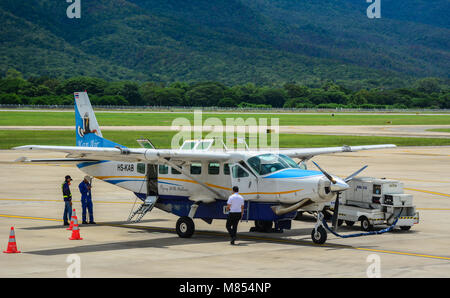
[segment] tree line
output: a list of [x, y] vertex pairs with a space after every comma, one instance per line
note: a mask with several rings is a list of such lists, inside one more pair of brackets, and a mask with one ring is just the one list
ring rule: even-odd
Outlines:
[[288, 82], [279, 86], [256, 86], [253, 82], [240, 85], [227, 86], [219, 82], [201, 82], [195, 83], [179, 82], [165, 83], [155, 82], [107, 81], [101, 78], [82, 76], [63, 79], [44, 76], [25, 78], [16, 70], [10, 68], [0, 80], [0, 104], [29, 105], [73, 105], [73, 91], [87, 91], [93, 105], [130, 106], [179, 106], [208, 107], [213, 106], [246, 108], [250, 107], [285, 108], [346, 108], [381, 109], [394, 108], [398, 109], [417, 108], [450, 109], [450, 89], [448, 80], [437, 78], [425, 78], [419, 79], [409, 86], [393, 89], [378, 88], [353, 90], [331, 81], [325, 82], [319, 87], [306, 86], [293, 82]]

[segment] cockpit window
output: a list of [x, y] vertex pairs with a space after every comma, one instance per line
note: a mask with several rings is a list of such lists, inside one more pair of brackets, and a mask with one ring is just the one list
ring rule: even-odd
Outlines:
[[277, 155], [284, 161], [292, 168], [300, 168], [300, 167], [294, 160], [287, 156], [282, 154]]
[[255, 156], [247, 160], [248, 164], [260, 175], [263, 175], [275, 172], [283, 169], [290, 168], [299, 168], [297, 164], [291, 159], [287, 156], [283, 155], [269, 154], [263, 154], [261, 155]]

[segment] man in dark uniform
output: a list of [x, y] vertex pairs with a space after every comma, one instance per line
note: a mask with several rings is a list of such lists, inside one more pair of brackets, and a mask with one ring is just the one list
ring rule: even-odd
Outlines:
[[93, 216], [93, 208], [91, 192], [91, 179], [89, 176], [85, 176], [83, 181], [79, 184], [79, 189], [81, 194], [82, 212], [82, 223], [84, 224], [88, 224], [86, 220], [86, 209], [88, 210], [89, 214], [89, 224], [94, 224], [95, 224]]
[[63, 184], [62, 185], [63, 198], [65, 203], [65, 205], [63, 217], [64, 225], [69, 225], [69, 222], [72, 216], [72, 197], [69, 185], [70, 186], [72, 179], [69, 175], [67, 175]]

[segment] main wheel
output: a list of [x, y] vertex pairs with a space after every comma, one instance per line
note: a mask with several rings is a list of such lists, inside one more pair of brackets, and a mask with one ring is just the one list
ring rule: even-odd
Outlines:
[[369, 231], [373, 229], [373, 225], [370, 224], [370, 222], [367, 217], [363, 216], [361, 219], [361, 229], [364, 231]]
[[271, 232], [273, 224], [273, 222], [272, 221], [256, 220], [255, 223], [255, 227], [257, 231], [262, 232], [267, 232], [265, 233]]
[[410, 230], [411, 228], [411, 226], [400, 226], [401, 230], [406, 231]]
[[183, 216], [185, 217], [181, 217], [177, 220], [176, 227], [176, 231], [180, 238], [190, 238], [193, 234], [195, 230], [195, 226], [193, 220], [189, 217]]
[[327, 237], [327, 233], [325, 229], [321, 226], [319, 226], [316, 232], [316, 229], [313, 229], [311, 235], [311, 237], [314, 243], [318, 244], [322, 244], [326, 242]]

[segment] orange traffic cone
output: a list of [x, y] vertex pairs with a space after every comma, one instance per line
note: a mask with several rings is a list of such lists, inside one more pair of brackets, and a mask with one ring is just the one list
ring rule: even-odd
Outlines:
[[74, 218], [77, 218], [75, 209], [73, 209], [72, 215], [69, 227], [65, 230], [72, 230], [73, 228], [74, 222]]
[[18, 252], [15, 238], [15, 234], [14, 229], [12, 226], [11, 228], [8, 245], [7, 250], [3, 252], [6, 253], [19, 253], [22, 251], [19, 251]]
[[84, 239], [80, 237], [80, 232], [77, 218], [75, 216], [74, 218], [74, 223], [72, 231], [72, 236], [68, 239], [71, 240], [82, 240]]

